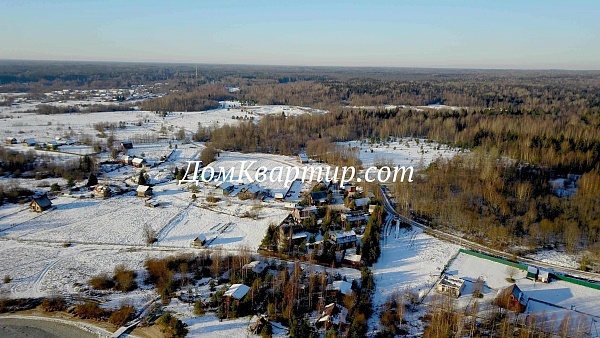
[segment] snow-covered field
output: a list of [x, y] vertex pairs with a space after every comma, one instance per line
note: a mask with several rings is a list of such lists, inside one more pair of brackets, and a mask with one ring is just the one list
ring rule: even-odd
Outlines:
[[388, 142], [384, 142], [373, 144], [366, 142], [357, 141], [343, 142], [339, 144], [359, 149], [359, 157], [364, 167], [389, 165], [404, 166], [412, 166], [416, 169], [422, 169], [427, 167], [430, 163], [439, 158], [450, 158], [458, 153], [460, 149], [450, 147], [423, 139], [404, 138]]
[[[406, 230], [402, 229], [398, 232], [393, 228], [388, 234], [382, 234], [383, 238], [381, 249], [381, 256], [372, 269], [376, 286], [375, 293], [373, 297], [373, 305], [376, 310], [382, 306], [392, 294], [397, 293], [410, 292], [418, 294], [420, 299], [426, 296], [437, 281], [445, 266], [448, 262], [460, 249], [457, 245], [447, 243], [425, 234], [419, 229]], [[418, 324], [418, 317], [408, 321], [414, 323], [410, 326], [417, 331], [421, 330]], [[371, 328], [379, 325], [377, 314], [370, 320]]]

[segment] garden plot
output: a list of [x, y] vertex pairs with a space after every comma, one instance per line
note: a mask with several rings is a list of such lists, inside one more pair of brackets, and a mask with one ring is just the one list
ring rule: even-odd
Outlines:
[[68, 197], [60, 197], [54, 200], [52, 210], [37, 214], [29, 212], [17, 214], [15, 218], [9, 221], [19, 224], [3, 231], [2, 236], [35, 240], [46, 240], [70, 242], [134, 244], [140, 245], [145, 243], [143, 230], [146, 225], [157, 231], [183, 210], [186, 203], [172, 197], [167, 208], [145, 208], [143, 199], [130, 195], [124, 195], [103, 200], [87, 198], [74, 200]]
[[253, 250], [257, 249], [264, 236], [269, 223], [279, 223], [287, 216], [288, 212], [279, 209], [265, 208], [258, 210], [258, 219], [239, 217], [246, 211], [250, 211], [253, 206], [241, 204], [233, 204], [226, 206], [227, 201], [218, 202], [219, 207], [215, 207], [216, 210], [221, 210], [221, 212], [203, 208], [194, 205], [190, 207], [171, 225], [159, 234], [159, 246], [189, 247], [194, 239], [200, 235], [206, 236], [208, 247], [220, 247], [228, 249], [237, 249], [242, 246], [248, 247]]

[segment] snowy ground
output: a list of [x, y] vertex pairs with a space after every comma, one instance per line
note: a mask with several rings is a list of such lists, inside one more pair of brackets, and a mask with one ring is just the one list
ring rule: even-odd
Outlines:
[[416, 169], [426, 168], [429, 164], [438, 158], [451, 158], [461, 150], [422, 139], [404, 138], [387, 142], [383, 142], [375, 144], [369, 144], [368, 142], [354, 141], [339, 143], [353, 148], [358, 147], [359, 153], [359, 159], [362, 161], [363, 167], [388, 165], [405, 166], [412, 166]]
[[[406, 230], [401, 228], [398, 232], [394, 226], [383, 234], [381, 256], [372, 269], [376, 286], [373, 303], [377, 312], [393, 293], [414, 292], [421, 298], [425, 297], [436, 283], [446, 264], [458, 251], [459, 246], [441, 241], [424, 233], [419, 229]], [[415, 314], [415, 318], [406, 318], [411, 324], [411, 331], [420, 332], [422, 328], [418, 322], [418, 314]], [[379, 323], [379, 317], [376, 313], [370, 320], [370, 327], [377, 327]]]

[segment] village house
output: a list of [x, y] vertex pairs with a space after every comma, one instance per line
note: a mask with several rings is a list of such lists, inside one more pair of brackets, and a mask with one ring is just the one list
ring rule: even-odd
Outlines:
[[310, 195], [310, 203], [313, 205], [322, 205], [326, 203], [327, 203], [327, 191], [318, 191], [316, 192], [311, 192]]
[[24, 139], [22, 143], [27, 146], [35, 146], [36, 144], [36, 140], [33, 138], [28, 138]]
[[354, 247], [357, 239], [356, 234], [353, 230], [348, 231], [335, 231], [330, 233], [329, 236], [331, 243], [335, 245], [339, 249], [344, 249]]
[[133, 166], [139, 168], [143, 168], [147, 163], [145, 159], [141, 158], [133, 158], [131, 162]]
[[47, 143], [46, 142], [46, 146], [48, 150], [58, 150], [58, 149], [61, 144], [60, 144], [56, 141], [51, 141]]
[[111, 196], [111, 192], [110, 188], [104, 185], [96, 185], [93, 190], [93, 192], [94, 196], [102, 198], [107, 198]]
[[520, 289], [515, 283], [509, 286], [499, 290], [497, 296], [494, 301], [494, 304], [498, 306], [517, 313], [522, 313], [525, 311], [528, 301], [527, 297]]
[[359, 227], [367, 223], [370, 217], [369, 213], [365, 211], [359, 210], [354, 211], [348, 210], [343, 210], [341, 213], [341, 221], [344, 226], [348, 225], [352, 227]]
[[341, 296], [340, 298], [342, 297], [353, 293], [352, 288], [352, 283], [346, 281], [340, 280], [339, 281], [335, 281], [330, 284], [328, 284], [326, 290], [329, 291], [332, 296], [336, 297]]
[[219, 182], [216, 186], [215, 193], [220, 196], [227, 196], [234, 190], [235, 186], [233, 183], [226, 181], [221, 181], [223, 182]]
[[329, 328], [333, 326], [339, 328], [347, 325], [347, 321], [348, 309], [336, 303], [332, 303], [327, 305], [321, 313], [319, 317], [316, 322], [316, 327], [324, 327], [326, 331]]
[[201, 247], [205, 245], [207, 241], [206, 237], [204, 235], [200, 234], [193, 240], [192, 245], [196, 247]]
[[255, 274], [258, 275], [262, 274], [268, 266], [269, 265], [265, 262], [257, 261], [253, 261], [244, 265], [242, 268], [245, 272], [250, 271]]
[[464, 281], [463, 279], [452, 277], [454, 276], [443, 275], [441, 279], [438, 282], [436, 286], [436, 292], [454, 297], [459, 298], [464, 287]]
[[126, 153], [128, 149], [133, 149], [133, 143], [130, 141], [124, 141], [120, 143], [120, 145], [122, 152]]
[[298, 155], [298, 159], [299, 163], [304, 164], [309, 163], [309, 159], [306, 153], [299, 153]]
[[361, 198], [353, 200], [355, 205], [357, 209], [362, 209], [367, 207], [370, 203], [370, 198], [366, 197], [365, 198]]
[[296, 221], [300, 222], [311, 217], [313, 215], [318, 213], [318, 211], [317, 207], [313, 206], [305, 207], [300, 206], [296, 206], [292, 212], [292, 216]]
[[227, 302], [229, 302], [233, 301], [237, 304], [239, 304], [240, 300], [242, 300], [250, 290], [250, 289], [251, 288], [246, 285], [242, 284], [234, 284], [224, 293], [223, 297], [224, 296]]
[[131, 165], [132, 163], [133, 157], [127, 155], [123, 155], [119, 158], [119, 162], [120, 162], [126, 165]]
[[262, 199], [263, 196], [262, 191], [259, 186], [253, 185], [247, 185], [249, 186], [244, 186], [237, 195], [239, 199]]
[[51, 208], [52, 204], [47, 195], [43, 195], [43, 196], [35, 198], [33, 198], [30, 204], [30, 209], [31, 211], [40, 212], [47, 210]]
[[139, 185], [136, 190], [137, 194], [138, 197], [142, 197], [146, 198], [147, 197], [151, 197], [153, 194], [152, 188], [149, 186], [143, 185]]

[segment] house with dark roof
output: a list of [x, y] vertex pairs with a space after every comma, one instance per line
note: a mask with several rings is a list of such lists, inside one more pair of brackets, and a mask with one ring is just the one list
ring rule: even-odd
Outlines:
[[41, 212], [49, 209], [52, 205], [52, 203], [49, 198], [45, 195], [43, 195], [43, 196], [35, 198], [33, 198], [30, 204], [30, 210], [37, 212]]
[[124, 141], [120, 143], [121, 150], [124, 152], [127, 152], [127, 150], [132, 149], [133, 149], [133, 145], [132, 141]]
[[327, 202], [327, 191], [320, 191], [316, 192], [311, 192], [310, 195], [310, 200], [311, 204], [315, 205], [319, 205], [324, 204]]
[[505, 288], [499, 290], [497, 296], [494, 301], [494, 304], [498, 306], [517, 313], [523, 313], [527, 306], [528, 301], [528, 297], [524, 294], [516, 284], [512, 284], [512, 285]]

